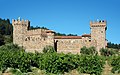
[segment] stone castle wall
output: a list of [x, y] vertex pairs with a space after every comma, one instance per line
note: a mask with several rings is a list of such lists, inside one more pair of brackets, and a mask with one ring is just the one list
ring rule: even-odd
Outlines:
[[82, 48], [82, 39], [55, 39], [57, 42], [58, 40], [57, 45], [57, 52], [70, 53], [68, 52], [75, 53], [80, 53], [80, 48]]
[[23, 21], [17, 20], [13, 20], [12, 23], [14, 29], [13, 30], [13, 42], [14, 44], [18, 44], [18, 45], [23, 47], [26, 51], [31, 52], [36, 52], [34, 51], [42, 52], [43, 48], [47, 46], [48, 45], [54, 46], [54, 35], [53, 31], [43, 29], [39, 29], [29, 30], [28, 26], [29, 27], [30, 27], [29, 22], [30, 21], [26, 21], [22, 20]]
[[99, 49], [103, 47], [104, 49], [106, 45], [106, 40], [105, 42], [106, 36], [106, 22], [90, 22], [91, 32], [91, 34], [85, 34], [81, 36], [54, 36], [54, 31], [50, 30], [43, 29], [39, 29], [29, 30], [30, 24], [30, 23], [27, 19], [26, 21], [22, 20], [22, 21], [18, 19], [19, 20], [14, 20], [12, 21], [13, 29], [13, 43], [23, 47], [26, 51], [31, 52], [36, 52], [34, 51], [42, 52], [43, 48], [47, 46], [48, 45], [52, 45], [50, 46], [56, 47], [54, 48], [58, 51], [56, 52], [70, 53], [68, 52], [75, 53], [80, 53], [80, 49], [84, 46], [88, 47], [93, 46], [95, 46], [99, 52]]
[[[86, 37], [82, 36], [84, 37], [78, 36], [57, 36], [56, 35], [55, 40], [57, 43], [57, 52], [69, 53], [69, 52], [77, 54], [76, 53], [80, 54], [78, 53], [80, 53], [80, 49], [84, 46], [89, 47], [91, 46], [91, 39], [92, 38], [88, 37], [84, 36]], [[86, 34], [85, 33], [85, 35], [86, 35]], [[90, 36], [90, 35], [89, 34], [89, 36]]]

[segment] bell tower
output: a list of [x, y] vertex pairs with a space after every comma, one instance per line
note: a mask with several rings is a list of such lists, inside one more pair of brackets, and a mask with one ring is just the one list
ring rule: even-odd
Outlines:
[[107, 25], [106, 27], [107, 22], [105, 20], [102, 20], [93, 22], [92, 21], [90, 22], [91, 34], [91, 41], [93, 45], [94, 43], [94, 45], [98, 51], [98, 52], [100, 55], [99, 51], [101, 48], [105, 48], [106, 46], [106, 33]]

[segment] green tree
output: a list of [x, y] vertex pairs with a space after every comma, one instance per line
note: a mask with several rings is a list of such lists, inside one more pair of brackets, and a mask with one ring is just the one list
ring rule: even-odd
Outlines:
[[0, 33], [0, 46], [5, 44], [4, 39], [4, 38]]

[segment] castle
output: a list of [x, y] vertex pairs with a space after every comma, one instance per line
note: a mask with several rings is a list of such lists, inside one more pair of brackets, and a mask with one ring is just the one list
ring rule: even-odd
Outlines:
[[19, 20], [12, 20], [13, 30], [13, 43], [23, 47], [28, 52], [36, 52], [34, 51], [42, 52], [43, 48], [49, 45], [54, 47], [57, 52], [70, 53], [68, 52], [75, 53], [80, 53], [80, 49], [84, 46], [88, 47], [92, 46], [96, 47], [96, 48], [98, 51], [98, 53], [101, 48], [105, 48], [107, 46], [106, 37], [106, 28], [107, 30], [106, 22], [107, 21], [103, 20], [92, 22], [91, 20], [90, 25], [91, 33], [89, 34], [85, 34], [81, 36], [55, 36], [55, 32], [51, 30], [41, 29], [37, 29], [31, 30], [29, 29], [30, 25], [30, 21], [26, 20], [22, 20], [18, 19]]

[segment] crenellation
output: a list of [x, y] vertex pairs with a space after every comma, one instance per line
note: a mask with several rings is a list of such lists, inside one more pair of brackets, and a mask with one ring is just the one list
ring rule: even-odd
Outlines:
[[13, 29], [14, 29], [13, 32], [13, 43], [23, 47], [27, 52], [36, 52], [34, 51], [42, 52], [43, 48], [49, 45], [53, 46], [57, 52], [70, 53], [68, 52], [74, 53], [78, 53], [78, 54], [80, 53], [80, 49], [84, 46], [88, 47], [92, 46], [96, 47], [96, 48], [98, 51], [98, 53], [101, 48], [105, 48], [106, 46], [107, 41], [105, 40], [106, 38], [106, 26], [107, 22], [105, 20], [95, 21], [96, 22], [90, 21], [90, 25], [91, 33], [89, 34], [84, 34], [81, 36], [55, 36], [55, 32], [53, 30], [41, 29], [35, 29], [31, 30], [29, 29], [30, 25], [30, 21], [26, 20], [20, 20], [20, 18], [16, 20], [13, 19], [12, 21]]
[[90, 21], [90, 26], [93, 27], [101, 27], [99, 26], [104, 27], [106, 27], [106, 22], [107, 24], [106, 20], [101, 20], [97, 21], [94, 21], [96, 22]]

